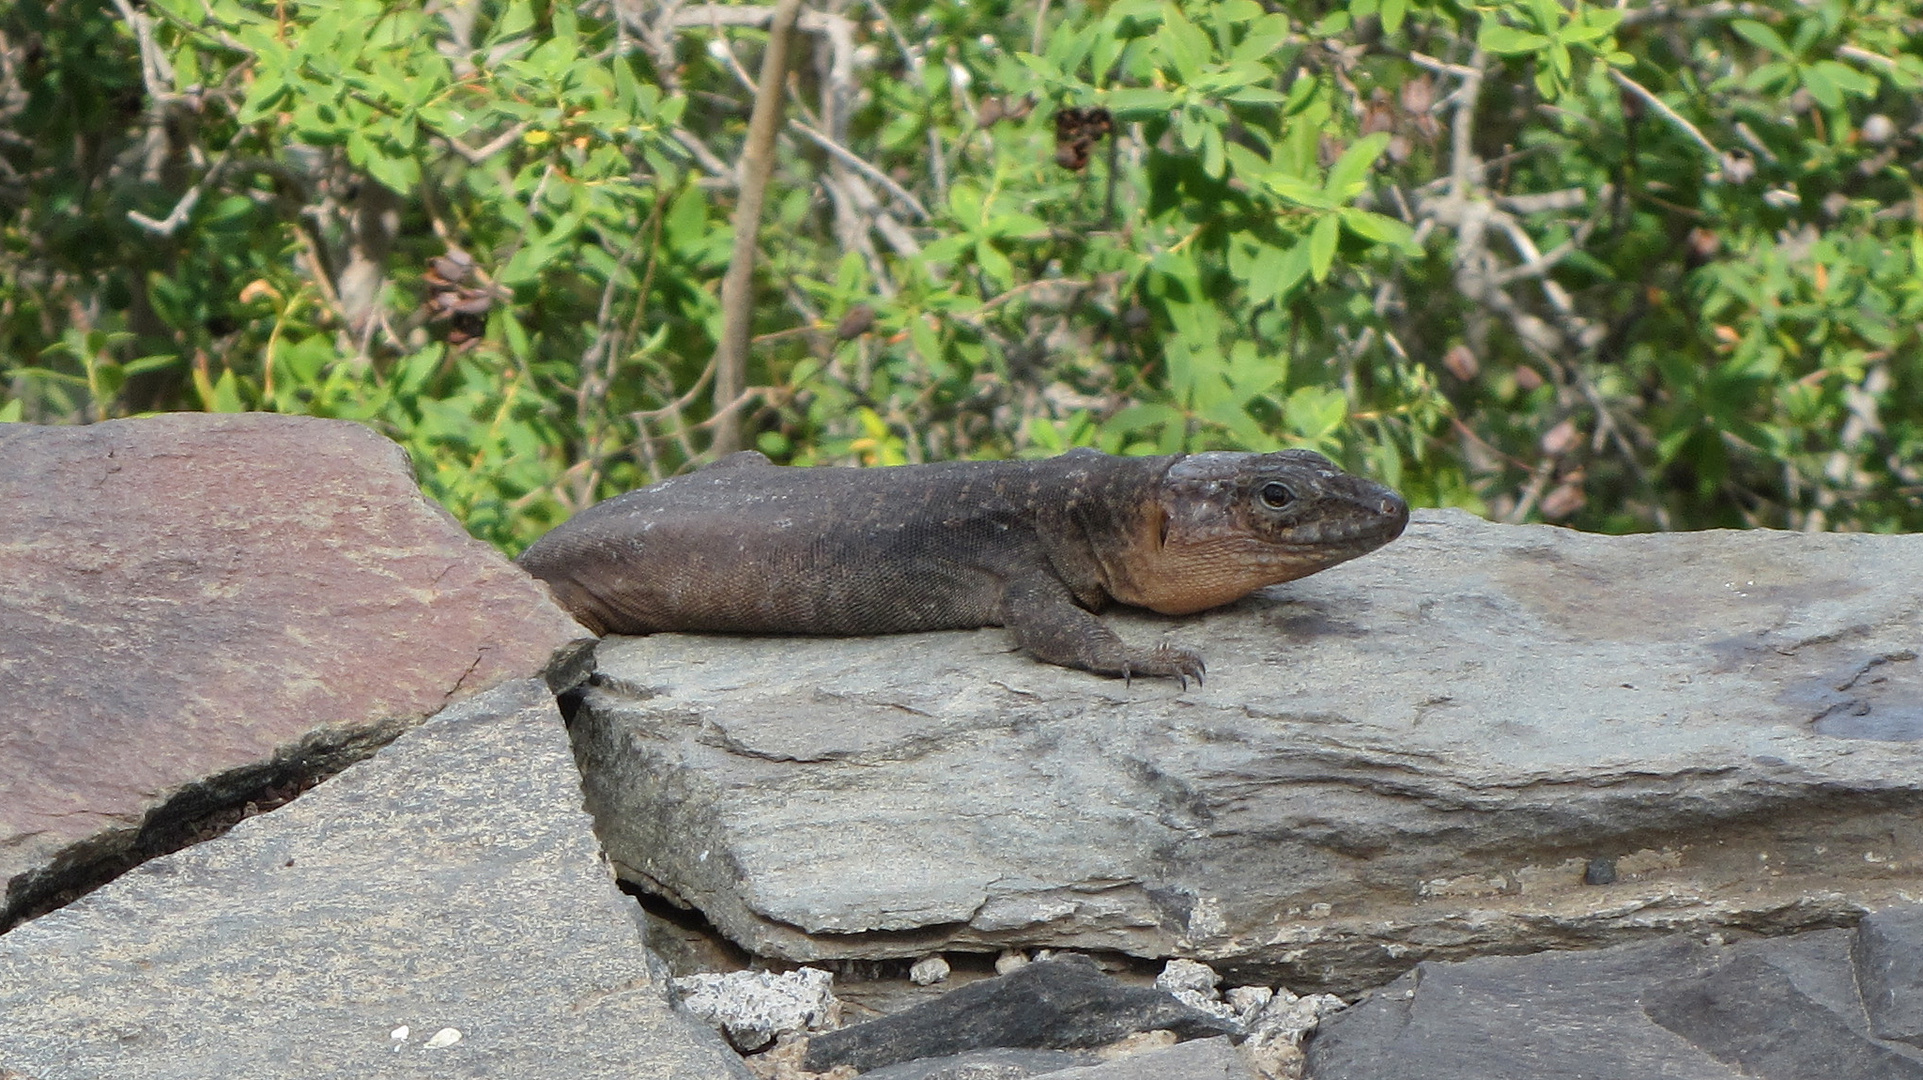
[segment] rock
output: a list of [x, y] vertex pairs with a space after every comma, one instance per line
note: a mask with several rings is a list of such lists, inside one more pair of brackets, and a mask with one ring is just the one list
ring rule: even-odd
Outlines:
[[1556, 952], [1455, 962], [1429, 962], [1323, 1022], [1308, 1043], [1308, 1075], [1318, 1080], [1562, 1080], [1643, 1080], [1655, 1076], [1685, 1080], [1733, 1080], [1742, 1075], [1777, 1080], [1886, 1080], [1922, 1076], [1923, 1055], [1899, 1043], [1873, 1039], [1856, 988], [1849, 930], [1827, 930], [1731, 945], [1713, 945], [1681, 935], [1587, 952]]
[[1224, 996], [1225, 1001], [1236, 1014], [1245, 1024], [1252, 1021], [1275, 998], [1275, 991], [1267, 987], [1246, 986], [1231, 988]]
[[1923, 891], [1922, 661], [1917, 658], [1915, 582], [1923, 579], [1923, 537], [1728, 532], [1610, 537], [1428, 511], [1383, 551], [1197, 617], [1107, 616], [1129, 640], [1207, 644], [1207, 686], [1106, 679], [1027, 660], [1001, 629], [844, 640], [666, 635], [603, 641], [576, 726], [593, 811], [619, 875], [698, 911], [750, 952], [798, 963], [1051, 946], [1203, 960], [1234, 982], [1359, 992], [1424, 959], [1614, 944], [1672, 930], [1781, 932], [1852, 923], [1865, 911]]
[[1093, 1066], [1066, 1069], [1050, 1074], [1051, 1080], [1255, 1080], [1255, 1075], [1227, 1038], [1220, 1036], [1177, 1044], [1167, 1049], [1138, 1055]]
[[722, 1032], [733, 1046], [745, 1053], [760, 1049], [785, 1032], [807, 1032], [839, 1023], [840, 1006], [832, 991], [833, 975], [820, 969], [804, 968], [789, 972], [740, 971], [717, 974], [698, 974], [672, 980], [672, 985], [686, 1010]]
[[1688, 976], [1646, 992], [1643, 1011], [1659, 1023], [1744, 1075], [1773, 1080], [1803, 1080], [1821, 1076], [1833, 1080], [1923, 1080], [1923, 1060], [1911, 1060], [1854, 1032], [1842, 1016], [1818, 1003], [1796, 986], [1790, 975], [1756, 954], [1734, 956], [1705, 976]]
[[1219, 977], [1214, 970], [1198, 962], [1185, 959], [1169, 960], [1155, 982], [1155, 986], [1191, 1007], [1222, 1019], [1230, 1024], [1230, 1028], [1238, 1033], [1243, 1029], [1236, 1009], [1221, 1001], [1217, 988]]
[[1167, 962], [1155, 981], [1156, 987], [1172, 993], [1183, 992], [1191, 993], [1202, 999], [1213, 1001], [1218, 997], [1217, 989], [1220, 979], [1216, 972], [1205, 964], [1185, 959], [1175, 959]]
[[951, 973], [951, 967], [944, 958], [937, 954], [924, 957], [917, 961], [911, 966], [909, 974], [910, 981], [919, 986], [928, 986], [945, 981]]
[[1002, 1048], [993, 1048], [954, 1055], [903, 1062], [860, 1074], [863, 1080], [1020, 1080], [1042, 1074], [1058, 1074], [1062, 1070], [1078, 1066], [1098, 1064], [1098, 1059], [1089, 1054], [1063, 1051]]
[[614, 887], [579, 802], [578, 783], [565, 731], [543, 683], [523, 679], [456, 705], [282, 809], [244, 821], [224, 836], [142, 865], [86, 897], [0, 937], [0, 1061], [45, 1080], [202, 1080], [209, 1077], [300, 1080], [316, 1077], [512, 1077], [535, 1080], [748, 1078], [738, 1059], [713, 1032], [670, 1007], [644, 947], [633, 903]]
[[267, 415], [174, 414], [71, 428], [0, 423], [0, 578], [8, 583], [0, 613], [0, 854], [0, 928], [171, 844], [184, 823], [276, 785], [295, 785], [336, 770], [447, 705], [509, 680], [550, 672], [587, 633], [548, 600], [543, 589], [420, 494], [401, 449], [368, 428], [349, 422]]
[[1260, 1045], [1279, 1043], [1298, 1044], [1311, 1032], [1315, 1030], [1324, 1018], [1345, 1008], [1347, 1004], [1338, 997], [1327, 994], [1296, 995], [1286, 989], [1272, 994], [1254, 1015], [1243, 1021], [1251, 1042]]
[[899, 1013], [813, 1037], [803, 1063], [813, 1072], [848, 1063], [863, 1072], [914, 1059], [947, 1056], [990, 1047], [1070, 1049], [1098, 1046], [1139, 1030], [1168, 1029], [1190, 1037], [1225, 1032], [1224, 1022], [1180, 1003], [1164, 991], [1125, 985], [1106, 975], [1087, 957], [1068, 955], [1027, 965], [1009, 974], [975, 982]]
[[1911, 906], [1872, 913], [1858, 925], [1852, 944], [1852, 961], [1872, 1032], [1877, 1038], [1895, 1040], [1923, 1049], [1923, 907]]
[[1099, 1061], [1111, 1061], [1170, 1048], [1182, 1041], [1175, 1032], [1167, 1029], [1155, 1029], [1134, 1033], [1096, 1048], [1095, 1054]]

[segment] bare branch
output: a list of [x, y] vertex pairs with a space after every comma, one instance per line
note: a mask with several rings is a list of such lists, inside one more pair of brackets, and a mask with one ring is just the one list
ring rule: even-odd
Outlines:
[[481, 165], [490, 158], [506, 149], [523, 136], [531, 127], [532, 121], [522, 121], [514, 125], [480, 148], [470, 148], [457, 139], [442, 135], [437, 137], [450, 149], [473, 165]]
[[1689, 136], [1708, 153], [1712, 160], [1720, 167], [1723, 157], [1722, 152], [1698, 129], [1650, 91], [1625, 75], [1617, 68], [1609, 67], [1609, 74], [1622, 88], [1632, 93], [1649, 105], [1680, 130]]
[[790, 118], [788, 127], [806, 136], [848, 166], [885, 189], [915, 215], [918, 220], [929, 220], [932, 216], [923, 204], [898, 183], [874, 166], [814, 128], [799, 120]]
[[207, 190], [221, 178], [231, 162], [236, 148], [232, 142], [209, 167], [205, 174], [181, 197], [167, 216], [157, 220], [137, 211], [128, 210], [128, 220], [148, 231], [162, 237], [172, 236], [188, 219]]
[[760, 222], [768, 181], [773, 170], [775, 142], [785, 101], [789, 46], [800, 8], [800, 0], [779, 0], [771, 26], [741, 167], [741, 186], [734, 221], [734, 250], [721, 289], [723, 336], [716, 358], [714, 435], [711, 448], [718, 456], [736, 451], [741, 445], [740, 399], [744, 398], [745, 372], [752, 328], [753, 304], [753, 272], [757, 251]]

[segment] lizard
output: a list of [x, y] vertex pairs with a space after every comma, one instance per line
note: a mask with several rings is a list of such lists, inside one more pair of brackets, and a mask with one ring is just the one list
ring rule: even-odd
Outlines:
[[1342, 471], [1319, 453], [1298, 449], [1267, 453], [1217, 451], [1157, 457], [1122, 457], [1082, 449], [1040, 460], [954, 462], [862, 468], [777, 466], [757, 451], [737, 452], [702, 469], [593, 504], [545, 534], [517, 559], [578, 621], [598, 635], [679, 632], [867, 635], [1006, 625], [1023, 651], [1042, 661], [1114, 677], [1157, 676], [1201, 682], [1206, 668], [1199, 654], [1166, 644], [1146, 649], [1129, 646], [1094, 614], [1114, 602], [1178, 616], [1224, 605], [1265, 586], [1302, 577], [1377, 549], [1402, 533], [1409, 507], [1392, 488]]

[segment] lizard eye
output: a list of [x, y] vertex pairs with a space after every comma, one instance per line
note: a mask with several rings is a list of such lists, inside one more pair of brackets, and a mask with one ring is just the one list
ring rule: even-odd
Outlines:
[[1261, 488], [1259, 495], [1261, 502], [1270, 509], [1275, 510], [1284, 509], [1294, 501], [1296, 497], [1293, 491], [1285, 485], [1279, 482], [1270, 482]]

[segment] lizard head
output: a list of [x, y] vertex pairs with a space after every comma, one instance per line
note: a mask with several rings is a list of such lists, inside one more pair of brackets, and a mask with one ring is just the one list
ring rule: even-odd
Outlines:
[[1212, 452], [1175, 458], [1162, 478], [1157, 506], [1151, 508], [1146, 557], [1130, 576], [1135, 597], [1117, 594], [1117, 599], [1168, 614], [1184, 614], [1224, 604], [1265, 586], [1303, 577], [1377, 549], [1400, 535], [1408, 521], [1408, 505], [1395, 491], [1379, 483], [1344, 472], [1325, 457], [1304, 449], [1265, 454]]

